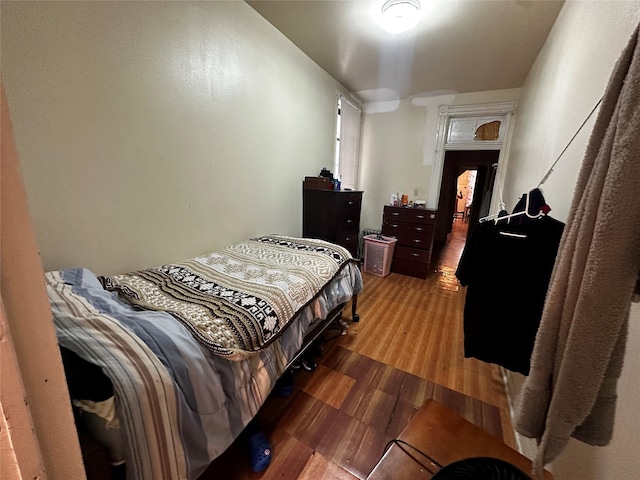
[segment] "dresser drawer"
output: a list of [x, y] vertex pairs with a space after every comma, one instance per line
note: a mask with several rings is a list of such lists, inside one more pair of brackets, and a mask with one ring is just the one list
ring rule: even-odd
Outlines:
[[359, 218], [352, 216], [354, 217], [342, 218], [337, 219], [336, 224], [336, 233], [348, 232], [349, 233], [355, 232], [356, 237], [359, 230]]
[[386, 206], [384, 207], [383, 218], [386, 220], [393, 220], [418, 223], [424, 223], [433, 224], [435, 223], [436, 213], [433, 211], [424, 209], [408, 208]]
[[347, 230], [341, 231], [336, 233], [336, 243], [342, 244], [347, 243], [355, 242], [356, 244], [358, 241], [358, 230]]
[[425, 249], [430, 249], [433, 236], [433, 228], [418, 232], [403, 228], [399, 228], [387, 227], [383, 225], [382, 235], [391, 236], [397, 238], [397, 244], [407, 246]]
[[357, 257], [358, 247], [358, 232], [357, 231], [353, 232], [342, 232], [337, 234], [334, 242], [348, 249], [352, 254], [352, 256]]
[[351, 220], [351, 222], [359, 223], [360, 213], [360, 204], [346, 206], [342, 208], [335, 211], [336, 219], [338, 222], [344, 221]]
[[410, 247], [399, 245], [394, 248], [394, 261], [399, 260], [407, 260], [412, 262], [429, 264], [431, 254], [430, 250]]
[[408, 260], [400, 259], [396, 259], [394, 254], [394, 258], [391, 267], [391, 272], [407, 275], [424, 279], [427, 275], [429, 271], [429, 263], [420, 263]]
[[336, 216], [336, 221], [339, 223], [355, 224], [357, 229], [359, 225], [361, 206], [361, 195], [348, 193], [346, 194], [343, 193], [337, 197], [334, 209]]
[[430, 242], [425, 236], [417, 235], [405, 234], [401, 233], [395, 237], [398, 239], [398, 245], [425, 249], [429, 249], [431, 247]]
[[435, 224], [424, 224], [394, 220], [384, 220], [383, 222], [383, 234], [394, 236], [405, 235], [425, 238], [426, 240], [430, 239], [433, 234]]
[[361, 192], [341, 192], [336, 198], [337, 207], [341, 209], [350, 208], [356, 208], [359, 212], [361, 205], [362, 196]]

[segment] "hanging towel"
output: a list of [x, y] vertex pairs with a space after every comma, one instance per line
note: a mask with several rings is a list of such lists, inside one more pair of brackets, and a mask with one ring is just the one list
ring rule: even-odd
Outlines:
[[589, 141], [573, 198], [571, 212], [563, 234], [532, 356], [531, 370], [519, 399], [515, 419], [516, 429], [523, 435], [538, 439], [536, 473], [540, 475], [542, 466], [552, 461], [563, 449], [571, 436], [590, 445], [608, 445], [612, 436], [616, 399], [616, 387], [622, 368], [631, 300], [640, 268], [640, 205], [636, 199], [640, 172], [640, 46], [637, 28], [615, 67], [606, 90], [598, 117]]

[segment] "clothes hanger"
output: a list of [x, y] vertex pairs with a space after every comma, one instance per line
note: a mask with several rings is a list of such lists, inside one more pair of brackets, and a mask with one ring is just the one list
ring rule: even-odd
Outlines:
[[478, 223], [482, 223], [489, 220], [493, 220], [499, 218], [503, 218], [508, 215], [508, 213], [506, 209], [506, 205], [501, 201], [499, 204], [499, 213], [490, 215], [480, 218]]
[[485, 221], [494, 219], [498, 217], [503, 217], [507, 215], [508, 215], [508, 211], [506, 210], [506, 206], [503, 200], [502, 191], [501, 189], [500, 191], [500, 195], [499, 210], [497, 214], [494, 214], [483, 217], [478, 220], [479, 223], [485, 222]]
[[526, 195], [525, 206], [524, 210], [500, 217], [495, 218], [494, 221], [496, 224], [500, 221], [505, 220], [510, 221], [510, 219], [516, 217], [524, 215], [531, 219], [536, 219], [540, 218], [546, 214], [542, 211], [539, 211], [536, 215], [532, 215], [529, 213], [530, 199], [530, 192], [528, 192], [524, 195]]
[[535, 215], [531, 215], [529, 212], [530, 200], [530, 191], [525, 194], [525, 207], [523, 211], [521, 211], [506, 215], [502, 214], [504, 210], [504, 203], [500, 202], [501, 211], [497, 214], [490, 215], [479, 219], [480, 224], [481, 223], [486, 221], [493, 220], [496, 224], [500, 221], [505, 220], [509, 221], [512, 218], [524, 215], [531, 219], [536, 219], [546, 215], [542, 210]]

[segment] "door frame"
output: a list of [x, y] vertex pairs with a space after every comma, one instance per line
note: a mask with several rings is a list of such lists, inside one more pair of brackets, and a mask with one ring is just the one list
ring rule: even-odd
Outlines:
[[493, 193], [495, 185], [495, 171], [493, 167], [499, 165], [498, 161], [500, 150], [473, 150], [469, 151], [451, 150], [446, 153], [444, 164], [442, 184], [439, 202], [439, 208], [435, 226], [434, 243], [441, 244], [445, 241], [452, 228], [456, 196], [454, 186], [459, 175], [466, 170], [477, 170], [478, 172], [472, 200], [474, 206], [471, 210], [471, 215], [468, 221], [468, 235], [472, 231], [480, 216], [487, 213], [481, 211], [484, 201], [484, 196], [488, 191]]
[[[439, 110], [439, 116], [436, 141], [436, 153], [432, 169], [428, 200], [428, 207], [437, 210], [438, 206], [443, 175], [445, 153], [449, 150], [499, 150], [498, 164], [489, 212], [494, 211], [497, 207], [501, 199], [510, 146], [518, 103], [514, 101], [469, 105], [440, 105]], [[448, 138], [448, 131], [452, 119], [471, 119], [484, 117], [495, 117], [501, 119], [504, 135], [495, 141], [450, 142]]]

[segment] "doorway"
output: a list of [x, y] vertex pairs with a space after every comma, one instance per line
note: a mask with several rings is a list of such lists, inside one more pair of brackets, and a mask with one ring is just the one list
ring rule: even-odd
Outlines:
[[[467, 237], [471, 233], [479, 218], [488, 214], [500, 150], [463, 150], [459, 151], [446, 151], [443, 166], [443, 171], [434, 236], [434, 243], [443, 244], [452, 230], [454, 221], [458, 218], [458, 209], [461, 204], [460, 192], [464, 198], [465, 208], [468, 201], [470, 207], [468, 211], [463, 210], [460, 216], [468, 224]], [[467, 172], [476, 171], [473, 191], [467, 194], [471, 197], [466, 199], [458, 187], [458, 178]]]
[[477, 169], [467, 169], [457, 177], [456, 200], [456, 205], [453, 222], [459, 221], [463, 223], [468, 223], [471, 211], [474, 206], [473, 201], [473, 196], [477, 175]]

